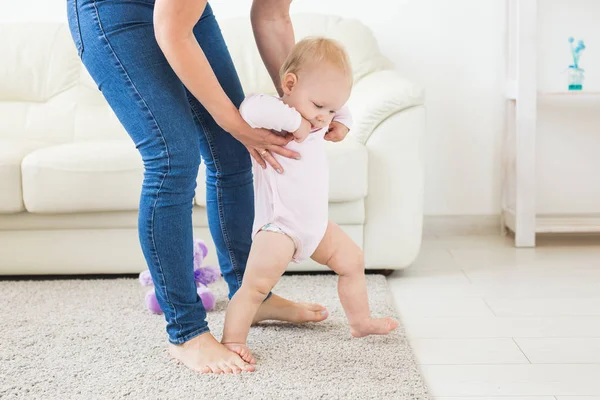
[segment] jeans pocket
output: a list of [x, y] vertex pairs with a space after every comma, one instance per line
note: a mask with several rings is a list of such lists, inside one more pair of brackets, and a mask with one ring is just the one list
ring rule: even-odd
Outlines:
[[67, 0], [67, 15], [70, 32], [78, 53], [78, 55], [81, 59], [83, 52], [83, 44], [82, 40], [80, 24], [79, 20], [78, 1], [76, 0]]

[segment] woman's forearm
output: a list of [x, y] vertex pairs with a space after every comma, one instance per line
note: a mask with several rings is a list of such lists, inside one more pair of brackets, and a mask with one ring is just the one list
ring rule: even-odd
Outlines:
[[295, 43], [294, 33], [292, 23], [289, 14], [289, 9], [291, 0], [254, 0], [252, 5], [251, 14], [251, 20], [254, 34], [258, 49], [262, 59], [280, 96], [283, 95], [279, 73], [279, 69], [292, 49]]
[[202, 15], [207, 2], [203, 0], [157, 0], [155, 4], [154, 23], [156, 39], [160, 47], [172, 68], [182, 82], [207, 110], [222, 128], [230, 132], [236, 132], [240, 127], [243, 121], [237, 109], [225, 93], [217, 79], [204, 53], [193, 34], [193, 28]]

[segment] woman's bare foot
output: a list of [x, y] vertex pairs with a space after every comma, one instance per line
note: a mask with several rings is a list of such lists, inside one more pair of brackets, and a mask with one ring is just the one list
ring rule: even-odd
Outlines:
[[391, 318], [370, 318], [362, 323], [361, 323], [351, 327], [351, 335], [355, 337], [362, 337], [370, 335], [386, 335], [388, 334], [398, 327], [398, 322]]
[[303, 303], [295, 303], [272, 293], [271, 297], [262, 303], [253, 321], [253, 324], [267, 320], [275, 320], [295, 323], [316, 322], [320, 322], [327, 318], [328, 314], [326, 308], [317, 304]]
[[252, 364], [256, 364], [256, 362], [251, 351], [248, 348], [246, 344], [240, 343], [223, 343], [223, 345], [232, 351], [236, 353], [246, 362]]
[[248, 364], [241, 359], [239, 355], [229, 350], [215, 339], [211, 333], [207, 332], [196, 337], [180, 345], [169, 344], [169, 352], [172, 357], [178, 360], [192, 370], [203, 373], [214, 373], [218, 374], [225, 373], [232, 373], [236, 374], [245, 371], [250, 372], [254, 371], [254, 367]]

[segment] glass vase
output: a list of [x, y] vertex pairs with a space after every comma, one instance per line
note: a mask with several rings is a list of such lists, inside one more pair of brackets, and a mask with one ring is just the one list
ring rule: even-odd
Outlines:
[[570, 67], [568, 73], [568, 91], [582, 90], [582, 86], [584, 78], [584, 70], [580, 68], [576, 68]]

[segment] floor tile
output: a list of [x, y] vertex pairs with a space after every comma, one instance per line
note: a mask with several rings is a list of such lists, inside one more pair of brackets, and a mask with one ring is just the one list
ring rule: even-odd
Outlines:
[[592, 269], [563, 268], [519, 270], [513, 270], [509, 271], [505, 270], [491, 269], [484, 270], [480, 269], [474, 270], [465, 269], [465, 273], [472, 284], [521, 284], [525, 283], [535, 287], [536, 284], [553, 285], [563, 284], [566, 282], [573, 285], [577, 285], [583, 282], [588, 283], [600, 283], [600, 267]]
[[402, 318], [410, 316], [433, 317], [454, 316], [494, 316], [494, 314], [490, 309], [483, 299], [477, 298], [435, 298], [409, 297], [399, 296], [394, 302], [400, 317]]
[[472, 364], [526, 364], [530, 363], [512, 339], [508, 338], [491, 338], [489, 339], [411, 339], [410, 343], [420, 364], [425, 364], [430, 365], [437, 364], [444, 365], [453, 364], [457, 365]]
[[[556, 398], [556, 400], [600, 400], [600, 396], [555, 396]], [[534, 400], [536, 399], [532, 399], [530, 400]]]
[[585, 363], [600, 364], [600, 337], [598, 338], [514, 338], [515, 341], [523, 352], [532, 363], [549, 364], [572, 364]]
[[[436, 396], [431, 398], [431, 400], [556, 400], [555, 396], [497, 396], [481, 397], [471, 396], [463, 397], [465, 396], [445, 397], [440, 397]], [[587, 399], [582, 397], [580, 400], [600, 400], [591, 398]], [[578, 399], [570, 397], [565, 400], [576, 400]]]
[[417, 258], [407, 270], [421, 270], [454, 269], [460, 269], [450, 252], [450, 251], [443, 246], [439, 246], [428, 244], [424, 244]]
[[435, 397], [440, 396], [520, 396], [543, 395], [600, 395], [600, 364], [594, 365], [580, 365], [517, 364], [513, 365], [426, 365], [420, 366], [431, 395]]
[[409, 338], [500, 338], [523, 337], [545, 337], [549, 338], [566, 337], [580, 338], [585, 337], [600, 337], [600, 316], [546, 317], [416, 317], [410, 316], [402, 319], [404, 325]]
[[539, 298], [535, 299], [527, 298], [494, 298], [486, 297], [485, 301], [496, 316], [581, 316], [600, 315], [600, 298]]

